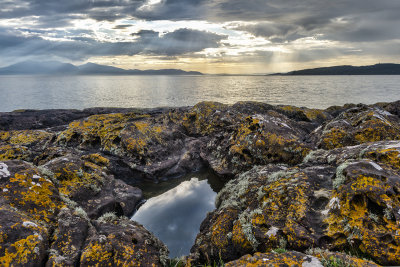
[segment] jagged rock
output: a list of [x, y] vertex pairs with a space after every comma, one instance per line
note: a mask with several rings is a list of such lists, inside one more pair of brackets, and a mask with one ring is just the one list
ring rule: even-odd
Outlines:
[[400, 139], [400, 119], [396, 116], [378, 107], [372, 107], [365, 106], [361, 107], [357, 107], [346, 110], [333, 119], [324, 123], [311, 134], [311, 139], [319, 148], [326, 149], [331, 149], [359, 144], [384, 140], [396, 140]]
[[16, 209], [0, 201], [0, 266], [43, 266], [47, 254], [48, 244], [48, 229]]
[[[135, 113], [115, 114], [95, 115], [83, 120], [70, 123], [68, 129], [58, 134], [57, 141], [58, 144], [69, 146], [75, 146], [86, 149], [97, 149], [111, 154], [118, 157], [111, 161], [111, 169], [119, 170], [123, 165], [128, 166], [129, 170], [125, 170], [124, 180], [129, 182], [127, 176], [131, 176], [131, 180], [135, 177], [138, 180], [145, 178], [155, 180], [161, 177], [176, 176], [181, 175], [195, 167], [200, 169], [204, 165], [200, 158], [199, 141], [188, 137], [183, 133], [180, 126], [169, 122], [158, 121], [148, 115], [139, 115]], [[187, 161], [190, 156], [190, 162]], [[133, 184], [137, 181], [131, 181]]]
[[34, 157], [38, 155], [54, 137], [54, 134], [52, 133], [40, 130], [20, 130], [18, 131], [0, 131], [0, 160], [9, 160], [18, 159], [30, 161], [33, 161]]
[[289, 168], [285, 166], [271, 165], [266, 167], [258, 166], [228, 182], [218, 195], [216, 201], [217, 210], [208, 216], [202, 226], [192, 249], [193, 262], [206, 262], [211, 263], [221, 257], [225, 261], [232, 261], [235, 257], [257, 251], [267, 251], [282, 246], [301, 251], [311, 247], [325, 246], [323, 215], [321, 214], [330, 197], [332, 185], [331, 178], [336, 170], [330, 166], [307, 167], [303, 169], [296, 167]]
[[0, 130], [8, 131], [13, 130], [40, 129], [63, 126], [73, 121], [92, 115], [98, 114], [119, 113], [136, 112], [153, 113], [158, 111], [157, 109], [139, 110], [135, 109], [113, 108], [90, 108], [82, 110], [76, 110], [68, 109], [64, 110], [60, 109], [44, 110], [19, 110], [12, 112], [0, 112]]
[[42, 175], [38, 168], [28, 163], [22, 161], [14, 160], [12, 161], [8, 161], [0, 162], [0, 197], [5, 203], [27, 214], [33, 219], [46, 224], [54, 224], [57, 215], [59, 210], [63, 204], [59, 196], [57, 188], [52, 181]]
[[98, 154], [91, 154], [80, 157], [75, 155], [71, 155], [54, 159], [42, 166], [50, 171], [53, 178], [58, 181], [60, 193], [64, 195], [81, 206], [86, 211], [90, 218], [97, 218], [107, 212], [115, 212], [119, 215], [123, 215], [128, 216], [132, 214], [137, 204], [142, 198], [142, 193], [140, 189], [126, 184], [123, 181], [114, 179], [112, 175], [107, 174], [107, 167], [110, 161]]
[[160, 266], [165, 265], [167, 260], [168, 250], [163, 244], [142, 226], [136, 222], [124, 219], [118, 219], [112, 216], [106, 215], [98, 220], [93, 222], [94, 226], [84, 246], [80, 261], [80, 266], [91, 266], [95, 265], [106, 266]]
[[398, 169], [384, 163], [376, 162], [369, 160], [347, 161], [338, 167], [336, 177], [334, 181], [334, 190], [330, 198], [325, 221], [328, 225], [326, 229], [326, 234], [329, 238], [328, 247], [334, 250], [348, 251], [353, 250], [360, 251], [368, 255], [379, 263], [386, 265], [396, 265], [400, 264], [400, 204], [399, 196], [400, 188], [400, 174]]
[[301, 108], [293, 106], [284, 105], [282, 106], [278, 106], [276, 107], [276, 111], [280, 112], [288, 117], [297, 121], [301, 121], [312, 122], [319, 124], [325, 121], [329, 120], [333, 118], [333, 116], [326, 111], [318, 109]]
[[306, 159], [303, 165], [286, 169], [281, 165], [282, 171], [270, 167], [255, 167], [226, 184], [217, 197], [217, 210], [208, 215], [203, 223], [192, 250], [191, 260], [196, 263], [217, 261], [221, 256], [223, 261], [229, 261], [240, 255], [260, 251], [266, 251], [283, 246], [300, 252], [313, 247], [342, 251], [348, 251], [367, 256], [382, 264], [396, 265], [400, 263], [400, 205], [399, 198], [400, 175], [399, 164], [400, 145], [398, 141], [382, 141], [351, 147], [341, 148], [329, 151], [320, 150]]
[[[143, 179], [157, 181], [179, 176], [207, 166], [220, 176], [229, 180], [216, 199], [216, 210], [208, 214], [201, 227], [188, 259], [188, 264], [212, 264], [223, 260], [229, 266], [262, 265], [267, 257], [269, 264], [282, 265], [288, 260], [298, 261], [292, 264], [318, 264], [330, 259], [357, 266], [375, 266], [343, 252], [367, 257], [381, 264], [400, 265], [400, 106], [398, 102], [370, 105], [352, 104], [320, 110], [287, 106], [275, 106], [253, 102], [241, 102], [231, 105], [212, 102], [202, 102], [193, 107], [140, 110], [99, 108], [84, 110], [23, 111], [0, 114], [0, 265], [31, 266], [122, 265], [133, 264], [144, 266], [166, 264], [167, 251], [164, 245], [140, 225], [122, 218], [131, 215], [142, 196], [141, 190], [130, 185], [140, 186]], [[280, 254], [270, 252], [285, 249], [291, 251]]]
[[46, 266], [78, 266], [83, 245], [88, 233], [89, 225], [88, 219], [83, 216], [86, 216], [78, 211], [72, 211], [66, 207], [61, 210], [58, 219], [57, 226], [53, 238], [54, 242], [51, 245], [50, 254]]
[[278, 253], [256, 253], [253, 255], [246, 255], [237, 260], [229, 262], [224, 266], [229, 267], [234, 267], [257, 266], [261, 267], [276, 266], [288, 266], [311, 267], [336, 266], [373, 267], [379, 266], [370, 261], [338, 253], [326, 252], [317, 253], [316, 255], [308, 255], [293, 251], [288, 252]]

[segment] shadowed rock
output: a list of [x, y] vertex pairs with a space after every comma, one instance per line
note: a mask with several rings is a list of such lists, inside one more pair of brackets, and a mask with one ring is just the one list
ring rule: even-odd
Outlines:
[[358, 266], [375, 266], [371, 263], [343, 253], [366, 257], [384, 265], [400, 265], [400, 135], [399, 102], [370, 105], [347, 105], [320, 110], [289, 106], [275, 106], [253, 102], [241, 102], [231, 105], [212, 102], [203, 102], [189, 108], [135, 109], [109, 109], [97, 108], [80, 111], [73, 110], [23, 111], [0, 114], [0, 265], [29, 266], [81, 266], [102, 265], [123, 266], [129, 264], [146, 266], [167, 264], [167, 248], [142, 226], [125, 218], [133, 213], [142, 198], [141, 183], [146, 180], [156, 182], [176, 177], [204, 168], [209, 168], [227, 182], [216, 198], [216, 210], [209, 213], [203, 221], [186, 263], [194, 265], [214, 264], [222, 260], [229, 266], [237, 266], [292, 263], [296, 265], [342, 263]]

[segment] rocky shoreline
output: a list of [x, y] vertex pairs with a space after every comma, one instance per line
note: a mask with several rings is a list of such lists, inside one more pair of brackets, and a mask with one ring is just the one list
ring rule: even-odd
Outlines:
[[357, 266], [400, 265], [400, 101], [371, 105], [353, 104], [321, 110], [286, 106], [275, 106], [253, 102], [241, 102], [231, 105], [203, 101], [193, 107], [149, 109], [126, 109], [96, 108], [84, 110], [22, 110], [0, 114], [0, 265], [5, 266], [159, 266], [170, 264], [167, 247], [142, 226], [128, 219], [143, 196], [140, 187], [142, 182], [170, 179], [207, 167], [227, 182], [217, 197], [215, 210], [207, 215], [189, 255], [183, 260], [187, 266], [224, 263], [228, 266], [328, 266]]

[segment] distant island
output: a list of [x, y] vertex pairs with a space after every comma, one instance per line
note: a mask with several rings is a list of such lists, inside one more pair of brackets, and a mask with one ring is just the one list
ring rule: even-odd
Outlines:
[[384, 63], [386, 64], [378, 64], [366, 66], [352, 66], [348, 65], [327, 67], [308, 69], [293, 71], [286, 73], [281, 73], [269, 74], [272, 75], [293, 76], [298, 75], [400, 75], [400, 64]]
[[64, 63], [56, 61], [39, 62], [35, 61], [26, 61], [18, 63], [6, 67], [0, 68], [0, 75], [202, 75], [202, 72], [190, 71], [186, 71], [178, 69], [143, 70], [133, 69], [128, 70], [120, 68], [92, 63], [88, 63], [78, 66], [68, 63]]

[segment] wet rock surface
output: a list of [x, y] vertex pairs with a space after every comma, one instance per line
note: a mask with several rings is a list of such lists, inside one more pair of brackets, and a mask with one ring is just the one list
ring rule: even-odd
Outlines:
[[143, 197], [140, 188], [142, 182], [170, 179], [204, 168], [209, 168], [227, 182], [217, 197], [215, 210], [209, 213], [201, 224], [200, 231], [185, 263], [192, 266], [225, 262], [227, 266], [301, 266], [325, 266], [337, 262], [357, 266], [400, 265], [400, 106], [398, 102], [369, 105], [348, 105], [320, 110], [289, 106], [273, 106], [261, 103], [245, 102], [229, 105], [211, 102], [202, 102], [193, 107], [153, 109], [117, 109], [97, 108], [85, 110], [23, 111], [0, 113], [0, 265], [31, 266], [108, 266], [159, 266], [168, 264], [168, 249], [142, 226], [125, 218], [132, 215]]

